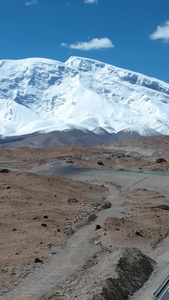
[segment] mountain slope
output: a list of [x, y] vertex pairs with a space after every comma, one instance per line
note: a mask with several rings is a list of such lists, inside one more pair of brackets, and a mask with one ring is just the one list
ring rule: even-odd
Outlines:
[[72, 57], [64, 63], [48, 59], [34, 58], [14, 61], [10, 60], [6, 60], [0, 61], [0, 136], [12, 136], [28, 134], [38, 131], [42, 132], [61, 131], [67, 129], [76, 129], [93, 131], [98, 134], [104, 130], [110, 133], [117, 133], [123, 131], [127, 131], [136, 132], [141, 135], [169, 134], [169, 84], [159, 80], [93, 60], [77, 57]]

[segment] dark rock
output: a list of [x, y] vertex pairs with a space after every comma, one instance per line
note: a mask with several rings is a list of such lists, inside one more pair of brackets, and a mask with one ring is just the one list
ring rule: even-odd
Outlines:
[[95, 230], [98, 230], [102, 228], [98, 223], [95, 228]]
[[47, 224], [43, 223], [40, 225], [43, 227], [47, 227]]
[[69, 204], [76, 203], [79, 201], [75, 198], [70, 198], [67, 200]]
[[95, 221], [97, 219], [97, 215], [95, 214], [93, 214], [89, 216], [87, 222], [88, 223]]
[[11, 171], [8, 169], [2, 169], [1, 168], [0, 173], [9, 173]]
[[169, 210], [169, 206], [167, 205], [161, 205], [157, 207], [164, 210], [168, 210], [167, 211]]
[[48, 219], [48, 216], [46, 215], [45, 214], [43, 218], [45, 219]]
[[111, 208], [112, 204], [111, 203], [107, 201], [108, 202], [103, 203], [101, 207], [101, 209], [107, 209]]
[[13, 232], [17, 231], [17, 229], [15, 228], [13, 228], [12, 231]]
[[140, 231], [135, 231], [135, 234], [141, 237], [143, 237], [143, 236]]
[[5, 189], [11, 189], [11, 187], [9, 186]]
[[42, 263], [43, 261], [41, 259], [37, 258], [35, 258], [34, 262], [37, 263]]
[[104, 165], [104, 163], [100, 160], [96, 163], [99, 165]]
[[156, 163], [161, 163], [168, 162], [163, 158], [158, 158], [156, 161]]

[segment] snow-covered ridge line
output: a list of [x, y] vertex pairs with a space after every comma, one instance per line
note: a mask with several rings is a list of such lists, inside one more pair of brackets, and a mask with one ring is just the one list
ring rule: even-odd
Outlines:
[[[103, 63], [99, 61], [91, 59], [88, 59], [88, 58], [84, 60], [84, 58], [80, 57], [71, 56], [65, 63], [67, 65], [71, 67], [77, 68], [77, 67], [81, 69], [81, 70], [81, 71], [85, 71], [86, 68], [87, 70], [87, 66], [88, 62], [91, 66], [94, 65], [100, 68], [105, 68], [105, 67], [110, 70], [112, 70], [113, 69], [117, 76], [123, 81], [127, 81], [131, 83], [132, 84], [139, 84], [149, 88], [169, 94], [169, 84], [153, 77], [147, 76], [137, 72], [133, 72], [129, 70], [120, 68], [106, 63]], [[84, 66], [81, 68], [81, 64], [82, 65]], [[83, 64], [82, 63], [83, 60]]]
[[134, 72], [115, 67], [95, 60], [78, 57], [70, 57], [65, 63], [49, 59], [37, 58], [30, 58], [18, 60], [4, 60], [0, 61], [0, 135], [5, 136], [19, 135], [30, 133], [37, 131], [48, 132], [55, 130], [63, 130], [73, 128], [87, 129], [95, 132], [99, 132], [99, 128], [111, 133], [116, 133], [122, 130], [135, 131], [142, 135], [153, 134], [169, 134], [169, 84], [159, 80]]

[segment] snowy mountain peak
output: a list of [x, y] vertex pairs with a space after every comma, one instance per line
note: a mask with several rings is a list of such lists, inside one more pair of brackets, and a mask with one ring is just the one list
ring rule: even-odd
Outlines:
[[4, 60], [0, 61], [0, 135], [5, 136], [19, 135], [30, 133], [37, 131], [48, 132], [55, 130], [63, 130], [73, 128], [86, 129], [96, 132], [106, 131], [112, 133], [116, 133], [122, 130], [131, 131], [135, 131], [142, 135], [153, 134], [169, 134], [169, 84], [153, 78], [134, 72], [122, 69], [91, 59], [79, 57], [71, 57], [64, 63], [53, 60], [41, 58], [30, 58], [19, 60]]
[[132, 72], [132, 71], [120, 68], [104, 63], [91, 59], [79, 57], [72, 56], [66, 61], [66, 65], [67, 65], [72, 68], [79, 69], [77, 70], [85, 72], [90, 71], [97, 72], [100, 68], [107, 72], [110, 72], [112, 76], [116, 77], [117, 78], [122, 81], [126, 81], [132, 84], [137, 84], [159, 91], [169, 94], [169, 84], [166, 83], [157, 79], [147, 76], [141, 74], [136, 72]]

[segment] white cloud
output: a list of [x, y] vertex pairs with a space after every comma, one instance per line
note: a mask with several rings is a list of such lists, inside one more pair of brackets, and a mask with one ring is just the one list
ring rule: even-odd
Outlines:
[[93, 3], [97, 3], [97, 0], [84, 0], [84, 3], [93, 4]]
[[63, 47], [67, 47], [67, 44], [66, 43], [62, 43], [61, 46]]
[[39, 4], [37, 0], [30, 0], [32, 1], [28, 1], [24, 4], [27, 6], [30, 5], [34, 5]]
[[165, 22], [164, 25], [160, 26], [160, 25], [157, 27], [156, 31], [151, 34], [150, 37], [152, 40], [163, 39], [165, 42], [169, 42], [169, 20]]
[[97, 38], [93, 38], [91, 41], [87, 42], [76, 42], [78, 43], [68, 45], [64, 43], [61, 44], [61, 46], [68, 47], [72, 49], [87, 51], [92, 50], [96, 50], [108, 48], [113, 48], [114, 46], [112, 42], [112, 41], [107, 38], [103, 38], [99, 39]]

